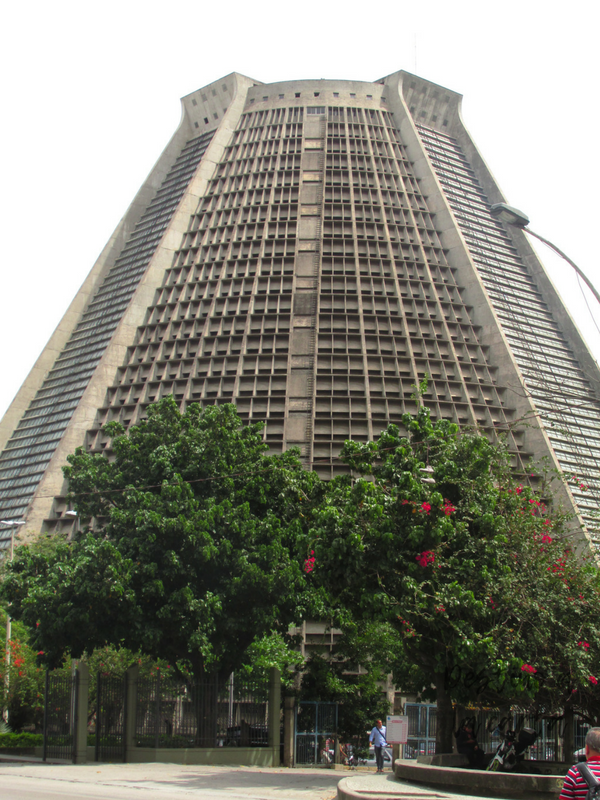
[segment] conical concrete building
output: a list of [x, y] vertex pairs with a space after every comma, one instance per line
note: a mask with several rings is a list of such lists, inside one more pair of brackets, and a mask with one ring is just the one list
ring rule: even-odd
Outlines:
[[171, 393], [181, 405], [234, 402], [245, 421], [266, 421], [265, 438], [273, 452], [298, 445], [306, 462], [327, 479], [344, 469], [336, 458], [345, 439], [367, 440], [415, 407], [413, 386], [429, 375], [426, 399], [433, 415], [507, 434], [517, 470], [525, 470], [530, 458], [543, 458], [570, 478], [560, 497], [599, 542], [594, 515], [600, 502], [600, 372], [522, 230], [505, 228], [490, 214], [490, 206], [505, 199], [462, 123], [458, 94], [401, 71], [377, 82], [305, 81], [264, 84], [234, 73], [184, 98], [182, 122], [116, 230], [0, 425], [0, 519], [25, 520], [25, 535], [70, 528], [61, 467], [77, 445], [99, 452], [108, 445], [101, 425], [117, 418], [129, 426], [144, 416], [147, 405]]

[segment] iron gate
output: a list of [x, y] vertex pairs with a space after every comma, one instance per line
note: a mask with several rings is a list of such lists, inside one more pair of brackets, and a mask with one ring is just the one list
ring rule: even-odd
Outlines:
[[329, 764], [334, 762], [337, 737], [338, 705], [334, 703], [324, 703], [305, 701], [301, 701], [296, 708], [295, 715], [295, 765], [318, 764]]
[[44, 719], [43, 734], [43, 761], [49, 758], [75, 761], [75, 722], [77, 715], [76, 703], [78, 679], [79, 675], [77, 671], [71, 672], [62, 670], [54, 672], [46, 671], [45, 686]]
[[125, 677], [103, 676], [98, 672], [97, 683], [95, 748], [95, 760], [105, 762], [125, 761], [125, 735], [127, 696], [127, 682]]
[[435, 704], [412, 704], [406, 703], [405, 712], [408, 717], [408, 733], [407, 742], [404, 746], [403, 758], [415, 758], [419, 755], [435, 755], [437, 719], [437, 709]]

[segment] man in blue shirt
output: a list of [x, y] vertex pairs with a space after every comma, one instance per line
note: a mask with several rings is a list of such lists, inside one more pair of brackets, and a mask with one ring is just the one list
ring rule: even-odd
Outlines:
[[386, 736], [386, 727], [382, 725], [382, 721], [378, 719], [370, 734], [369, 740], [374, 746], [377, 769], [377, 773], [383, 773], [383, 748], [387, 745]]

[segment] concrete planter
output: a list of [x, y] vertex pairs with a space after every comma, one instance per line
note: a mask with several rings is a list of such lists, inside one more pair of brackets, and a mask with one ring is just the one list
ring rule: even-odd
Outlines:
[[526, 800], [553, 800], [559, 796], [564, 780], [564, 774], [560, 776], [554, 775], [531, 775], [516, 773], [502, 773], [468, 769], [457, 767], [403, 761], [396, 762], [394, 770], [396, 778], [430, 786], [467, 794], [522, 798]]

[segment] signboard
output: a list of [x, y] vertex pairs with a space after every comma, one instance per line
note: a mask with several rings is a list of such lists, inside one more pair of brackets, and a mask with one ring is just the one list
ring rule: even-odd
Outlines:
[[408, 716], [405, 715], [401, 716], [386, 716], [386, 739], [389, 744], [406, 744], [408, 739]]

